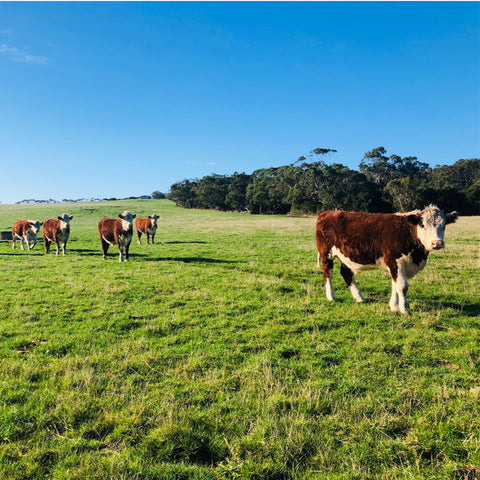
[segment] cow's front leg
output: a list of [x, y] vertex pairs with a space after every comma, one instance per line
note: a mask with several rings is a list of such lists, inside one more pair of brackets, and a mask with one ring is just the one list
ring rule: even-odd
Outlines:
[[365, 302], [365, 299], [360, 291], [356, 282], [355, 277], [352, 270], [342, 263], [341, 266], [341, 274], [350, 290], [352, 295], [356, 302]]
[[399, 270], [396, 278], [392, 282], [392, 295], [390, 301], [390, 307], [392, 311], [399, 311], [403, 314], [410, 314], [410, 310], [407, 298], [408, 285], [408, 281], [405, 272]]
[[392, 291], [389, 304], [391, 311], [395, 312], [399, 310], [398, 298], [398, 294], [396, 288], [396, 284], [394, 280], [392, 280]]
[[122, 262], [124, 261], [124, 247], [123, 245], [119, 245], [119, 261]]
[[58, 257], [60, 250], [60, 246], [59, 242], [56, 242], [56, 254]]

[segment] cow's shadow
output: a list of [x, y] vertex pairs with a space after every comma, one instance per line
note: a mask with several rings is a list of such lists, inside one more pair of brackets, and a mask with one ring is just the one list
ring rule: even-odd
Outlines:
[[451, 302], [431, 301], [433, 302], [426, 302], [428, 306], [434, 309], [441, 309], [450, 308], [458, 312], [462, 316], [473, 317], [480, 316], [480, 303], [464, 303], [466, 304]]
[[209, 242], [201, 241], [167, 241], [163, 242], [160, 243], [164, 244], [174, 245], [177, 244], [206, 244]]
[[238, 261], [217, 259], [206, 257], [157, 257], [153, 258], [147, 258], [146, 261], [153, 262], [162, 262], [173, 261], [187, 263], [200, 263], [223, 264], [232, 264], [239, 263]]

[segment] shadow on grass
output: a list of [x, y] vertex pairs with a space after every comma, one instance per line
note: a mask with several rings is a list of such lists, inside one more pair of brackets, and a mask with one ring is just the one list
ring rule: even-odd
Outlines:
[[207, 244], [207, 242], [203, 241], [170, 241], [166, 242], [161, 242], [164, 244]]
[[446, 308], [450, 308], [457, 311], [462, 315], [472, 317], [480, 316], [480, 303], [472, 303], [468, 304], [451, 302], [436, 302], [432, 303], [432, 307], [441, 308], [445, 309]]
[[228, 260], [215, 259], [206, 257], [159, 257], [155, 258], [150, 258], [145, 261], [155, 262], [176, 261], [186, 263], [206, 263], [227, 264], [232, 264], [239, 263], [238, 261]]

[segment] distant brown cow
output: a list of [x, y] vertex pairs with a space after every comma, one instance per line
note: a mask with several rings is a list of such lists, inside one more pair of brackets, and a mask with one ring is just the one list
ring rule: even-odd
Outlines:
[[33, 249], [37, 242], [37, 235], [43, 222], [27, 220], [19, 220], [14, 223], [12, 230], [12, 247], [14, 250], [16, 245], [15, 243], [17, 239], [19, 239], [22, 250], [24, 250], [24, 242], [26, 243], [29, 251]]
[[45, 254], [48, 254], [50, 250], [50, 246], [52, 242], [56, 242], [56, 255], [59, 255], [60, 243], [62, 246], [62, 254], [66, 256], [66, 245], [69, 237], [70, 229], [69, 221], [74, 217], [64, 213], [56, 219], [50, 218], [44, 221], [43, 228], [43, 235], [45, 250]]
[[101, 219], [98, 225], [98, 229], [102, 246], [103, 254], [103, 259], [107, 259], [107, 252], [110, 245], [117, 244], [119, 249], [119, 261], [121, 262], [129, 260], [129, 249], [133, 233], [133, 219], [137, 216], [125, 210], [117, 219], [107, 218], [106, 217]]
[[157, 221], [159, 217], [158, 215], [151, 215], [146, 218], [140, 217], [135, 220], [135, 225], [138, 237], [138, 244], [142, 243], [141, 242], [141, 235], [144, 234], [147, 236], [147, 244], [151, 243], [150, 242], [150, 234], [152, 238], [152, 244], [154, 244], [154, 239], [157, 229]]
[[356, 283], [354, 274], [363, 270], [379, 268], [388, 272], [392, 280], [392, 292], [389, 305], [392, 311], [399, 311], [405, 314], [410, 313], [407, 297], [408, 280], [424, 268], [430, 251], [445, 248], [444, 235], [445, 225], [456, 221], [457, 213], [444, 214], [437, 206], [431, 205], [424, 209], [404, 214], [374, 214], [338, 211], [325, 211], [319, 215], [316, 226], [316, 239], [318, 251], [318, 259], [322, 266], [327, 299], [336, 301], [331, 281], [334, 257], [341, 261], [341, 274], [350, 289], [352, 295], [357, 302], [365, 301]]

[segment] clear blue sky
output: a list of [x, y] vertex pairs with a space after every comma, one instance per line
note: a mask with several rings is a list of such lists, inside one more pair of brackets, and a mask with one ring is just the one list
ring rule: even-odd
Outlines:
[[123, 197], [168, 190], [173, 183], [214, 173], [229, 174], [291, 163], [318, 147], [338, 150], [329, 160], [357, 169], [365, 152], [383, 145], [389, 155], [414, 156], [430, 165], [451, 164], [461, 158], [480, 157], [480, 2], [146, 2], [33, 2], [0, 2], [0, 202], [11, 203], [27, 198], [43, 199]]

